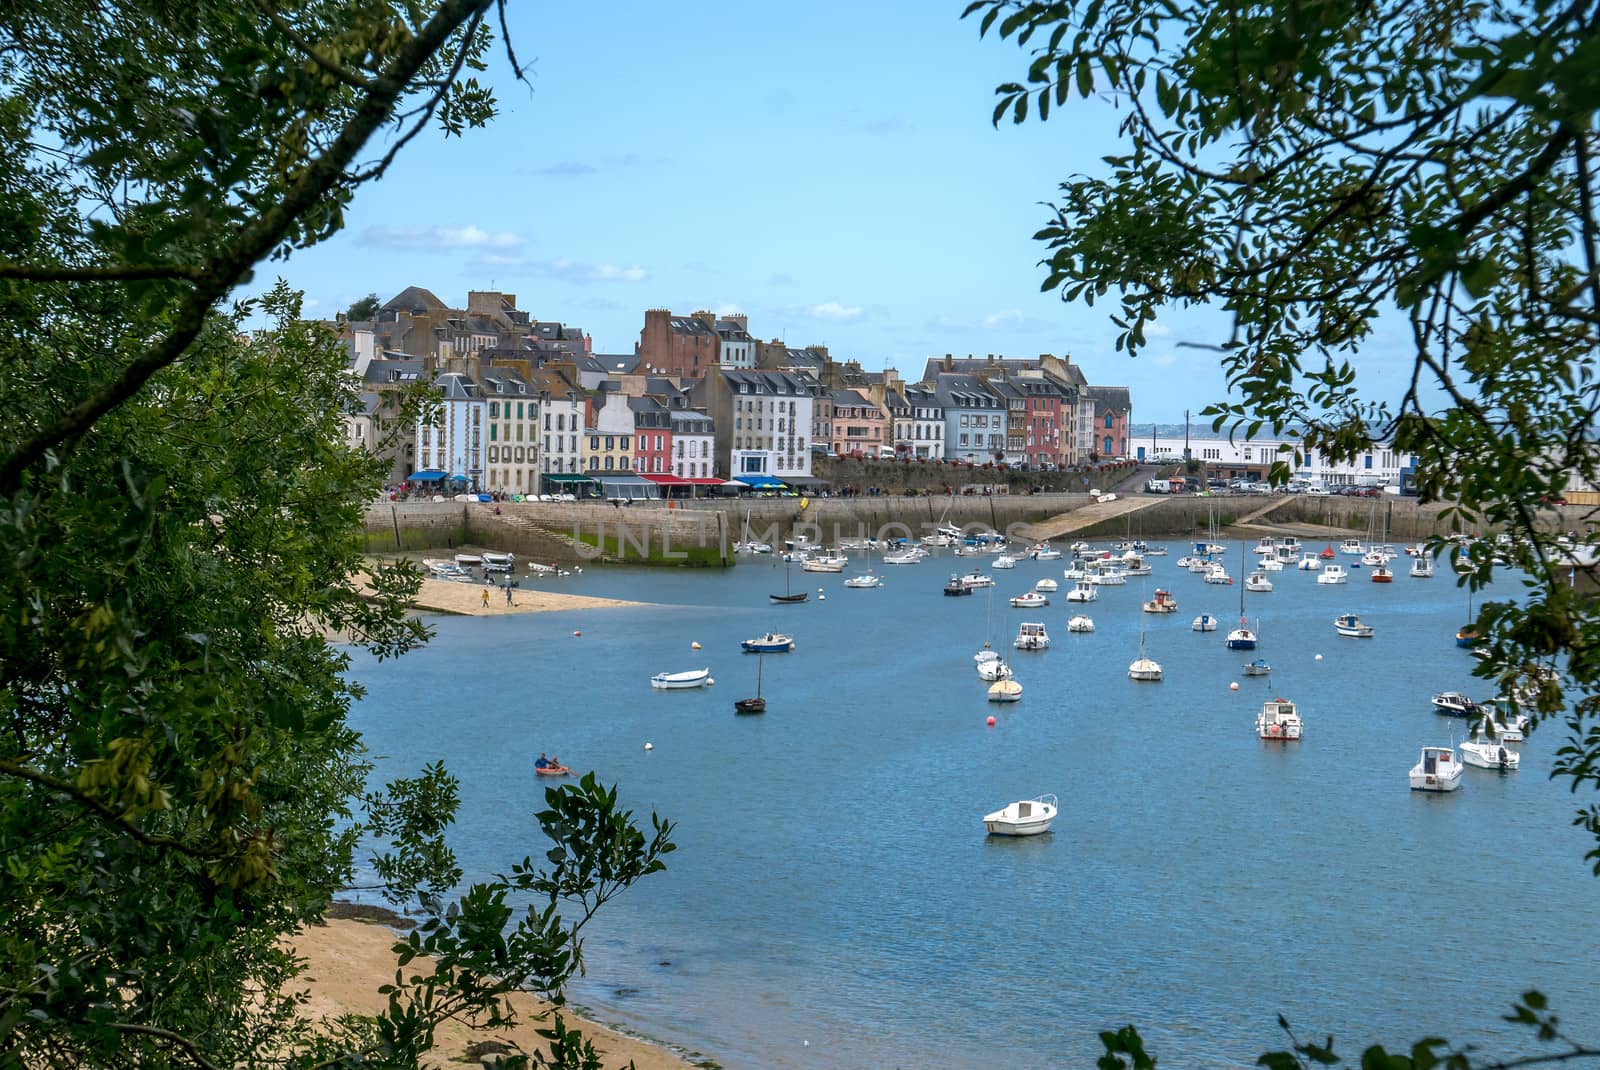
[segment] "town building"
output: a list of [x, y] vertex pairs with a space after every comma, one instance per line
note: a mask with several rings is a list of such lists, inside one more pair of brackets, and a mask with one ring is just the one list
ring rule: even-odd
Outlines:
[[671, 474], [682, 479], [711, 479], [715, 477], [714, 463], [715, 438], [713, 422], [709, 415], [691, 410], [670, 411], [672, 459]]
[[757, 352], [757, 340], [748, 333], [748, 317], [740, 313], [715, 319], [714, 328], [720, 338], [719, 361], [722, 366], [735, 369], [750, 370], [756, 368]]
[[1067, 438], [1063, 413], [1066, 390], [1053, 379], [1045, 376], [1031, 377], [1020, 375], [1010, 380], [1024, 395], [1026, 402], [1025, 426], [1026, 432], [1023, 461], [1030, 469], [1037, 470], [1052, 468], [1063, 464]]
[[811, 432], [815, 401], [821, 387], [811, 377], [787, 372], [719, 368], [689, 388], [695, 405], [713, 418], [716, 454], [713, 474], [724, 478], [761, 477], [811, 480]]
[[844, 457], [848, 456], [878, 458], [884, 447], [889, 445], [884, 411], [857, 390], [833, 390], [824, 395], [831, 404], [832, 410], [830, 447], [832, 452]]
[[891, 446], [896, 457], [913, 456], [913, 429], [912, 410], [904, 395], [905, 386], [897, 382], [891, 386], [886, 386], [883, 391], [883, 408], [887, 421], [888, 434], [887, 445]]
[[909, 454], [914, 457], [929, 459], [942, 458], [945, 454], [944, 438], [945, 424], [944, 410], [934, 389], [920, 384], [904, 387], [904, 396], [910, 412]]
[[1127, 387], [1085, 386], [1082, 393], [1093, 410], [1094, 442], [1089, 460], [1106, 460], [1130, 456], [1129, 423], [1131, 416], [1131, 403]]
[[634, 437], [633, 470], [640, 474], [670, 474], [672, 463], [672, 429], [669, 409], [662, 401], [652, 396], [644, 395], [629, 398], [628, 405], [634, 417]]
[[479, 369], [478, 382], [487, 406], [488, 435], [484, 489], [517, 494], [537, 493], [539, 472], [538, 453], [540, 418], [538, 397], [519, 372], [510, 368], [492, 366]]
[[[529, 385], [539, 398], [540, 436], [539, 471], [541, 475], [572, 474], [581, 472], [581, 437], [583, 404], [575, 382], [575, 370], [571, 364], [551, 361], [530, 374]], [[546, 494], [551, 488], [542, 482], [537, 490]]]
[[1005, 454], [1007, 409], [1004, 400], [989, 389], [979, 376], [950, 372], [938, 372], [931, 385], [944, 415], [944, 458], [979, 463], [1003, 460]]
[[689, 316], [677, 315], [666, 309], [647, 309], [637, 348], [641, 370], [648, 375], [671, 375], [687, 378], [702, 378], [710, 367], [719, 363], [721, 338], [715, 329], [716, 318], [709, 311], [698, 311]]
[[483, 490], [486, 471], [486, 438], [484, 426], [487, 421], [487, 404], [477, 383], [460, 372], [445, 372], [436, 376], [433, 385], [439, 396], [439, 403], [430, 420], [426, 414], [418, 414], [416, 433], [416, 464], [419, 472], [436, 473], [448, 484], [468, 490]]

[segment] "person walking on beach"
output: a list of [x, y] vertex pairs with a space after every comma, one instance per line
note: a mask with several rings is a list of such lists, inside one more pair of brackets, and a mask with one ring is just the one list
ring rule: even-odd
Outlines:
[[481, 592], [482, 596], [482, 607], [487, 608], [489, 604], [489, 599], [487, 591], [486, 589]]
[[508, 579], [505, 590], [507, 606], [513, 606], [513, 596], [511, 584]]

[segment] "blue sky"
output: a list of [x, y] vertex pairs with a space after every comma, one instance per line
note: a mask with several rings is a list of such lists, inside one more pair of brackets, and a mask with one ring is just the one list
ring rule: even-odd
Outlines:
[[450, 304], [463, 304], [468, 289], [508, 290], [532, 315], [583, 327], [599, 352], [632, 352], [647, 307], [745, 312], [757, 337], [829, 345], [834, 355], [917, 377], [928, 355], [1069, 353], [1094, 383], [1130, 386], [1137, 420], [1176, 420], [1227, 392], [1214, 354], [1174, 344], [1225, 339], [1226, 320], [1201, 311], [1162, 319], [1150, 350], [1135, 360], [1114, 352], [1108, 306], [1069, 306], [1040, 289], [1042, 245], [1031, 240], [1058, 182], [1071, 173], [1096, 170], [1115, 144], [1117, 112], [1105, 101], [1075, 101], [1045, 124], [991, 126], [994, 86], [1024, 74], [1026, 57], [1010, 43], [979, 39], [975, 21], [959, 19], [964, 2], [534, 5], [512, 1], [514, 41], [521, 60], [533, 59], [530, 89], [512, 82], [498, 49], [487, 76], [499, 89], [501, 113], [492, 126], [453, 140], [429, 133], [414, 140], [385, 179], [359, 192], [341, 235], [275, 268], [308, 295], [308, 315], [329, 316], [371, 290], [386, 299], [408, 284], [425, 285]]

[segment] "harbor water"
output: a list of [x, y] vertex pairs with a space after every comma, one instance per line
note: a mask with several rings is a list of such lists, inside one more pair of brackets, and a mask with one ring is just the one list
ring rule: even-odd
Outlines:
[[[543, 582], [565, 592], [637, 600], [651, 606], [489, 618], [436, 617], [436, 639], [397, 662], [357, 656], [352, 673], [369, 691], [352, 714], [375, 756], [378, 780], [413, 774], [436, 758], [461, 780], [462, 806], [453, 844], [470, 880], [544, 851], [533, 815], [549, 785], [530, 773], [540, 751], [614, 785], [643, 822], [653, 810], [678, 823], [668, 869], [615, 900], [587, 931], [587, 972], [571, 994], [593, 1016], [738, 1068], [938, 1067], [983, 1070], [1092, 1065], [1100, 1031], [1134, 1023], [1163, 1064], [1241, 1066], [1287, 1044], [1275, 1017], [1352, 1055], [1371, 1042], [1402, 1047], [1431, 1034], [1500, 1054], [1533, 1049], [1531, 1034], [1500, 1020], [1523, 990], [1541, 988], [1575, 1038], [1600, 1043], [1593, 956], [1600, 934], [1586, 837], [1570, 823], [1583, 798], [1547, 776], [1565, 729], [1550, 722], [1522, 745], [1522, 770], [1506, 776], [1470, 767], [1453, 795], [1411, 793], [1406, 776], [1422, 745], [1461, 742], [1467, 722], [1434, 714], [1428, 698], [1443, 689], [1490, 697], [1452, 636], [1467, 617], [1467, 596], [1443, 565], [1434, 579], [1411, 579], [1399, 557], [1392, 585], [1372, 584], [1361, 567], [1340, 587], [1291, 568], [1271, 575], [1275, 591], [1245, 594], [1245, 613], [1262, 640], [1253, 654], [1224, 649], [1240, 611], [1240, 546], [1221, 557], [1236, 583], [1212, 585], [1176, 566], [1185, 544], [1172, 542], [1148, 579], [1099, 588], [1096, 603], [1066, 603], [1065, 559], [994, 571], [991, 558], [936, 557], [920, 565], [884, 568], [880, 589], [843, 588], [868, 562], [858, 553], [843, 574], [790, 573], [809, 603], [774, 607], [766, 596], [785, 591], [785, 565], [768, 557], [724, 572], [609, 569]], [[1050, 834], [1026, 839], [985, 837], [981, 815], [1043, 792], [1058, 795], [1061, 811]], [[1017, 705], [989, 705], [972, 656], [987, 639], [1008, 658], [1025, 693]], [[1263, 743], [1252, 732], [1262, 702], [1277, 695], [1297, 702], [1306, 727], [1301, 743]], [[758, 663], [738, 642], [772, 629], [794, 635], [795, 651], [761, 658], [765, 715], [736, 717], [732, 701], [755, 694]], [[978, 566], [997, 581], [993, 596], [943, 597], [949, 575]], [[653, 692], [651, 674], [710, 667], [715, 687]], [[1045, 609], [1011, 610], [1006, 601], [1048, 575], [1062, 586]], [[1045, 621], [1053, 645], [1035, 654], [1010, 649], [1021, 621]], [[1129, 681], [1141, 631], [1165, 681]], [[1351, 611], [1376, 629], [1372, 639], [1339, 638], [1331, 622]], [[1180, 609], [1162, 617], [1139, 611], [1158, 586], [1172, 591]], [[1520, 597], [1521, 582], [1510, 576], [1478, 599]], [[1094, 634], [1068, 634], [1067, 618], [1082, 611], [1095, 620]], [[1273, 666], [1268, 677], [1243, 677], [1241, 666], [1259, 655]], [[1220, 619], [1215, 633], [1190, 630], [1201, 611]]]

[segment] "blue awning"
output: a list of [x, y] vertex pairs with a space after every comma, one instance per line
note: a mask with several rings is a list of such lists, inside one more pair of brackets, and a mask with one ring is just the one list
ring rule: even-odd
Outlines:
[[439, 470], [420, 470], [411, 474], [407, 479], [418, 481], [432, 481], [443, 480], [446, 474]]
[[782, 488], [787, 486], [784, 482], [772, 476], [759, 474], [755, 475], [741, 475], [734, 477], [736, 481], [745, 483], [750, 486], [763, 488], [772, 487]]

